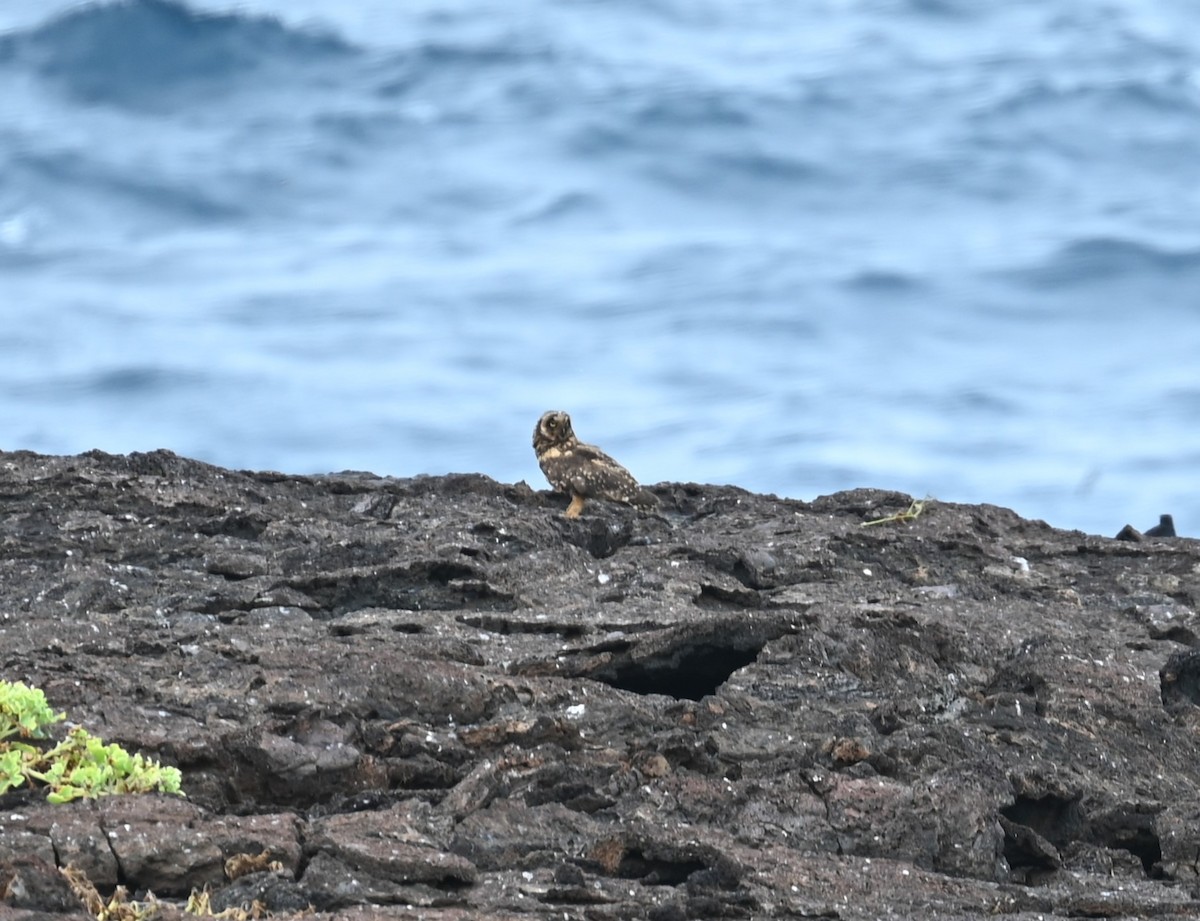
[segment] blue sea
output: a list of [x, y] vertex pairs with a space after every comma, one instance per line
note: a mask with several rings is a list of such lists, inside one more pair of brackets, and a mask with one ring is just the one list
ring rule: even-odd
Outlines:
[[468, 470], [545, 489], [529, 440], [544, 409], [569, 410], [579, 437], [605, 447], [643, 480], [724, 483], [801, 499], [861, 485], [947, 500], [996, 503], [1058, 526], [1111, 535], [1127, 522], [1143, 530], [1169, 511], [1181, 534], [1200, 534], [1200, 9], [1196, 0], [423, 0], [127, 0], [109, 3], [3, 0], [0, 4], [0, 447], [54, 453], [167, 449], [227, 466], [304, 473], [357, 469], [398, 476]]

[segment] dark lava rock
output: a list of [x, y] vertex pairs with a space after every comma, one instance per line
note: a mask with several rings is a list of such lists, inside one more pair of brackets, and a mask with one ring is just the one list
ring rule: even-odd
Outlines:
[[39, 856], [28, 855], [7, 860], [0, 868], [0, 897], [10, 909], [26, 909], [54, 914], [76, 915], [84, 912], [80, 900], [73, 892], [68, 881], [54, 864]]
[[910, 508], [907, 495], [860, 489], [803, 503], [697, 484], [659, 484], [654, 513], [593, 502], [577, 522], [563, 519], [561, 498], [470, 474], [397, 480], [360, 474], [302, 477], [225, 470], [164, 453], [51, 457], [0, 452], [0, 676], [42, 687], [54, 707], [103, 737], [182, 768], [187, 796], [115, 797], [54, 807], [21, 789], [0, 797], [0, 917], [79, 917], [55, 869], [71, 864], [108, 895], [118, 884], [178, 906], [192, 890], [208, 888], [211, 906], [345, 918], [813, 918], [1199, 915], [1200, 877], [1200, 621], [1200, 549], [1189, 539], [1121, 541], [1056, 530], [997, 507], [928, 503], [916, 519], [861, 526]]
[[1162, 514], [1158, 525], [1153, 526], [1145, 531], [1145, 536], [1152, 537], [1177, 537], [1172, 516], [1168, 514]]

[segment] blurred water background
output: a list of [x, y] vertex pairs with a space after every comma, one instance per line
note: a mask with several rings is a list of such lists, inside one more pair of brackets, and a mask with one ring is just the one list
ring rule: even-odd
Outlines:
[[1200, 4], [1192, 0], [805, 0], [308, 0], [67, 2], [4, 0], [0, 5], [0, 447], [50, 453], [168, 449], [228, 466], [302, 473], [354, 469], [401, 476], [466, 470], [546, 488], [529, 445], [536, 417], [549, 407], [571, 411], [579, 435], [610, 450], [644, 481], [711, 481], [805, 499], [855, 485], [890, 488], [946, 500], [997, 503], [1057, 525], [1112, 535], [1127, 521], [1143, 529], [1170, 511], [1183, 535], [1200, 532]]

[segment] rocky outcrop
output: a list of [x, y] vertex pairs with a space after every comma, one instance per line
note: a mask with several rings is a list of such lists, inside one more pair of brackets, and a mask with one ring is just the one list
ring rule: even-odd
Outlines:
[[0, 913], [16, 918], [81, 916], [55, 874], [70, 864], [107, 893], [118, 885], [174, 903], [207, 886], [213, 910], [258, 904], [281, 915], [313, 908], [319, 917], [530, 918], [922, 918], [1187, 916], [1200, 914], [1200, 548], [1184, 537], [1125, 542], [1055, 530], [997, 507], [929, 503], [917, 519], [862, 525], [909, 507], [909, 496], [862, 489], [804, 503], [714, 486], [659, 484], [654, 514], [594, 502], [577, 522], [563, 519], [564, 498], [471, 474], [394, 480], [353, 473], [316, 477], [230, 471], [158, 452], [126, 456], [0, 454], [0, 678], [29, 682], [91, 732], [182, 768], [187, 797], [125, 796], [53, 807], [26, 790], [0, 796]]

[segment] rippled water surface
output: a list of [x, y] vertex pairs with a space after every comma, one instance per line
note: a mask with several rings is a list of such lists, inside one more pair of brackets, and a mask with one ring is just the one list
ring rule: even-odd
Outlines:
[[58, 453], [170, 449], [225, 465], [309, 472], [355, 468], [396, 475], [467, 470], [544, 487], [528, 441], [543, 409], [568, 409], [582, 438], [599, 442], [643, 479], [721, 482], [802, 498], [860, 485], [1005, 505], [1062, 526], [1107, 533], [1172, 512], [1181, 533], [1200, 534], [1200, 5], [1188, 0], [980, 4], [970, 0], [527, 0], [166, 2], [76, 3], [4, 0], [0, 23], [0, 446]]

